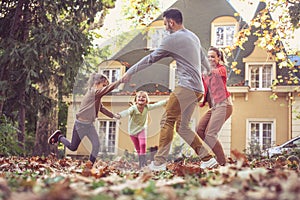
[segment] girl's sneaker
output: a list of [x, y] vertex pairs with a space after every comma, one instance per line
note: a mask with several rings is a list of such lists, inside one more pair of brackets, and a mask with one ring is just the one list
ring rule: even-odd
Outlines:
[[58, 142], [60, 134], [61, 135], [62, 134], [60, 130], [56, 130], [48, 139], [48, 143], [50, 144], [54, 144]]

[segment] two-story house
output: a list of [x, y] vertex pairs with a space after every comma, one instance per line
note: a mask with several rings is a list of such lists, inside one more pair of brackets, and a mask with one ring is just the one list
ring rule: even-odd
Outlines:
[[[272, 82], [278, 74], [278, 68], [274, 57], [255, 45], [256, 38], [251, 36], [244, 46], [245, 50], [237, 49], [233, 52], [233, 56], [228, 61], [238, 63], [237, 68], [241, 70], [240, 74], [233, 73], [228, 66], [228, 86], [234, 105], [233, 115], [226, 122], [219, 135], [226, 154], [230, 156], [231, 150], [245, 151], [253, 141], [263, 149], [271, 145], [282, 143], [287, 140], [300, 134], [300, 124], [297, 120], [293, 110], [299, 107], [298, 91], [292, 86], [279, 86], [271, 88]], [[236, 34], [246, 23], [238, 17], [234, 17], [235, 9], [225, 0], [212, 0], [208, 1], [202, 0], [178, 0], [171, 7], [179, 8], [183, 13], [185, 27], [197, 34], [201, 41], [203, 48], [207, 50], [209, 46], [215, 46], [221, 48], [232, 45]], [[175, 74], [176, 64], [171, 58], [165, 58], [133, 76], [131, 81], [122, 86], [103, 98], [104, 105], [114, 112], [119, 112], [128, 108], [129, 102], [133, 100], [134, 92], [140, 90], [149, 92], [151, 103], [168, 98], [169, 92], [173, 90], [176, 84], [176, 78]], [[166, 33], [161, 15], [148, 27], [147, 33], [140, 33], [123, 48], [108, 60], [99, 64], [99, 72], [106, 74], [112, 82], [119, 79], [127, 70], [131, 66], [157, 48]], [[120, 155], [126, 150], [132, 152], [134, 148], [127, 131], [128, 119], [126, 118], [120, 120], [110, 119], [100, 114], [98, 120], [95, 122], [99, 132], [99, 138], [101, 146], [100, 153], [106, 153]], [[160, 108], [150, 112], [149, 117], [147, 147], [158, 145], [160, 120], [165, 108]], [[67, 134], [70, 139], [76, 110], [80, 102], [80, 98], [73, 101], [69, 109]], [[91, 146], [86, 139], [76, 152], [66, 151], [67, 154], [85, 155]], [[194, 128], [205, 108], [196, 107], [190, 125]], [[279, 96], [276, 100], [269, 98], [274, 92]], [[257, 9], [261, 9], [264, 4], [260, 3]]]

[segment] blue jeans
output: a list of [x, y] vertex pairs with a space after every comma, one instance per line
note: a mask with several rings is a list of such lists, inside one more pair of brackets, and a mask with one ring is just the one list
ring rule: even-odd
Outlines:
[[87, 136], [90, 141], [92, 144], [92, 150], [90, 154], [89, 160], [93, 163], [94, 163], [99, 152], [100, 145], [99, 140], [99, 138], [96, 130], [93, 124], [94, 123], [86, 123], [76, 120], [73, 129], [72, 138], [71, 142], [64, 137], [63, 136], [59, 138], [60, 142], [64, 144], [68, 149], [72, 151], [76, 151], [83, 137]]

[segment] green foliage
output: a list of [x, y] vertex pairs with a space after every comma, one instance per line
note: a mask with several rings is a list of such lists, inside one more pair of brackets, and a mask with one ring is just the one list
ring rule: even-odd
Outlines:
[[251, 142], [249, 142], [249, 146], [248, 147], [245, 151], [245, 155], [247, 156], [248, 160], [260, 159], [262, 154], [262, 152], [261, 147], [259, 142], [255, 140], [251, 140]]
[[105, 200], [103, 199], [108, 200], [112, 200], [116, 199], [106, 194], [100, 194], [96, 196], [91, 198], [90, 200]]
[[20, 118], [19, 111], [25, 111], [25, 116], [35, 116], [41, 112], [48, 123], [53, 122], [53, 120], [50, 116], [57, 106], [57, 102], [61, 105], [62, 97], [67, 96], [73, 91], [73, 87], [78, 71], [82, 65], [84, 56], [90, 52], [92, 45], [91, 43], [92, 37], [89, 31], [96, 28], [100, 28], [103, 24], [103, 20], [106, 14], [108, 9], [114, 7], [115, 0], [92, 0], [88, 1], [74, 0], [59, 1], [45, 0], [30, 0], [26, 1], [8, 0], [2, 0], [0, 3], [0, 47], [0, 92], [1, 96], [0, 103], [0, 113], [6, 114], [13, 122], [18, 121], [19, 126], [23, 127], [26, 125], [26, 131], [35, 133], [34, 127], [39, 119], [26, 123], [27, 119]]
[[135, 27], [146, 26], [155, 19], [153, 18], [159, 14], [160, 14], [160, 8], [158, 7], [159, 1], [157, 0], [123, 0], [124, 2], [123, 12], [125, 17], [129, 20], [132, 21], [132, 27]]
[[[300, 10], [300, 3], [296, 0], [283, 0], [279, 1], [273, 0], [268, 1], [260, 1], [265, 4], [265, 8], [259, 10], [248, 24], [240, 29], [237, 34], [236, 42], [232, 46], [224, 48], [228, 56], [233, 56], [233, 50], [240, 48], [244, 51], [243, 44], [247, 42], [249, 37], [253, 36], [257, 37], [256, 45], [275, 57], [275, 59], [280, 69], [284, 68], [289, 71], [285, 76], [277, 77], [278, 80], [273, 82], [273, 86], [284, 83], [291, 85], [298, 85], [298, 80], [295, 75], [295, 71], [299, 71], [295, 67], [293, 63], [289, 60], [288, 55], [295, 55], [299, 53], [299, 49], [292, 48], [288, 43], [289, 40], [294, 38], [295, 30], [299, 28]], [[232, 70], [238, 74], [242, 71], [236, 67], [238, 63], [234, 62], [231, 65]], [[270, 15], [273, 13], [277, 13], [279, 18], [276, 20]]]
[[112, 52], [109, 45], [102, 47], [101, 48], [96, 45], [96, 47], [92, 48], [87, 56], [85, 56], [85, 62], [89, 64], [87, 69], [88, 71], [90, 67], [90, 70], [97, 71], [97, 67], [99, 64], [100, 63], [106, 60], [111, 56]]
[[124, 151], [124, 158], [129, 162], [136, 162], [138, 160], [136, 155], [134, 153], [130, 153], [127, 149]]
[[107, 184], [102, 180], [98, 180], [100, 181], [96, 181], [92, 183], [92, 188], [94, 189], [105, 186]]
[[174, 132], [174, 137], [172, 145], [171, 153], [168, 156], [168, 160], [172, 160], [181, 159], [191, 158], [195, 156], [198, 157], [195, 153], [193, 149], [185, 142], [177, 132]]
[[88, 80], [91, 73], [99, 71], [98, 70], [98, 65], [103, 61], [107, 59], [112, 53], [109, 45], [102, 47], [101, 49], [97, 46], [96, 46], [90, 49], [89, 53], [85, 56], [82, 64], [79, 70], [75, 80], [72, 92], [73, 92], [73, 97], [76, 98], [76, 95], [82, 96], [85, 92], [86, 88], [86, 84]]
[[102, 151], [100, 155], [98, 156], [99, 158], [100, 159], [104, 161], [110, 161], [115, 159], [116, 155], [112, 154], [110, 154], [106, 151]]
[[19, 145], [18, 141], [16, 139], [18, 134], [18, 130], [14, 124], [8, 119], [7, 119], [5, 115], [2, 115], [0, 118], [0, 144], [1, 142], [0, 149], [0, 156], [20, 155], [22, 154], [22, 150]]
[[64, 102], [60, 102], [59, 105], [59, 109], [60, 107], [58, 114], [58, 120], [59, 124], [58, 125], [58, 129], [62, 131], [64, 133], [68, 132], [67, 131], [67, 118], [68, 108], [68, 104]]

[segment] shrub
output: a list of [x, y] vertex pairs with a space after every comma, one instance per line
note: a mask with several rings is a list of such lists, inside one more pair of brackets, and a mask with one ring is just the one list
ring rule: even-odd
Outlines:
[[17, 155], [21, 155], [23, 154], [23, 150], [22, 149], [19, 145], [18, 140], [18, 129], [10, 120], [9, 121], [5, 115], [1, 115], [3, 116], [0, 116], [0, 143], [3, 145], [0, 145], [0, 155], [3, 156]]
[[255, 140], [251, 140], [251, 143], [250, 141], [249, 146], [244, 152], [248, 159], [249, 160], [257, 159], [261, 159], [262, 155], [262, 151], [260, 145], [260, 143], [259, 142]]

